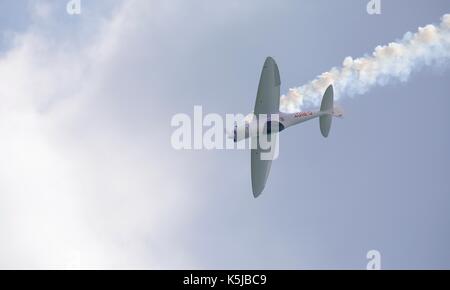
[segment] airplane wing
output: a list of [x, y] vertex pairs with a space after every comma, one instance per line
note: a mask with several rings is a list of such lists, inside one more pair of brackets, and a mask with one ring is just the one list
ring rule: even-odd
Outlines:
[[254, 110], [254, 115], [265, 114], [279, 114], [280, 94], [280, 89], [281, 83], [279, 71], [278, 67], [274, 59], [270, 57], [268, 57], [265, 62], [261, 75], [260, 82], [258, 88], [257, 97]]
[[[258, 149], [251, 149], [251, 164], [252, 186], [253, 194], [255, 198], [259, 197], [265, 188], [266, 182], [270, 172], [272, 161], [271, 159], [266, 160], [262, 158], [262, 154], [271, 155], [266, 151], [262, 150], [258, 145]], [[273, 135], [269, 135], [268, 138], [273, 138], [272, 143], [271, 141], [271, 146], [277, 146], [275, 136]]]
[[[269, 57], [265, 61], [261, 76], [254, 110], [254, 114], [258, 117], [261, 113], [267, 115], [279, 113], [280, 95], [280, 91], [281, 81], [278, 67], [273, 58]], [[262, 160], [261, 155], [265, 152], [259, 145], [259, 137], [257, 137], [257, 148], [251, 150], [251, 169], [253, 194], [256, 199], [261, 194], [264, 189], [268, 176], [269, 176], [272, 160]], [[277, 140], [273, 138], [272, 146], [276, 146], [275, 141]]]

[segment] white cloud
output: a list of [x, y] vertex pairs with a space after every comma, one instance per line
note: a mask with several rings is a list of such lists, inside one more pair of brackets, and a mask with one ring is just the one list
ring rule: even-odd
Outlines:
[[[91, 41], [79, 42], [68, 37], [51, 37], [51, 32], [39, 30], [39, 23], [33, 23], [25, 33], [16, 35], [13, 47], [0, 57], [0, 233], [0, 268], [99, 267], [144, 267], [149, 268], [194, 266], [195, 261], [183, 252], [183, 246], [175, 237], [193, 208], [187, 200], [189, 188], [182, 178], [173, 178], [176, 173], [162, 156], [169, 149], [156, 145], [152, 148], [138, 142], [140, 137], [124, 132], [108, 111], [108, 98], [110, 83], [121, 81], [121, 76], [105, 77], [108, 71], [129, 49], [126, 37], [139, 23], [133, 16], [141, 9], [139, 1], [128, 1], [111, 18], [92, 28]], [[46, 1], [46, 6], [35, 11], [34, 22], [51, 14], [53, 7]], [[151, 132], [154, 138], [160, 137], [158, 132]]]

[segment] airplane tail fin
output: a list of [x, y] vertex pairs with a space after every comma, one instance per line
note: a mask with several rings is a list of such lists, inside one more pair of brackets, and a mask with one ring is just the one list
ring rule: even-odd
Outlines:
[[323, 114], [324, 112], [324, 114], [320, 116], [319, 120], [320, 124], [320, 129], [322, 134], [325, 138], [328, 137], [330, 130], [332, 122], [333, 115], [335, 115], [334, 100], [334, 94], [333, 87], [334, 86], [330, 85], [325, 92], [322, 100], [321, 109], [320, 109]]

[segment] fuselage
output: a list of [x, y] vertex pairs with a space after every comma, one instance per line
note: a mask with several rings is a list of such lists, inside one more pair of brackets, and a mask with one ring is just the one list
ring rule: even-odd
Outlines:
[[[236, 125], [233, 132], [234, 142], [238, 142], [247, 138], [256, 137], [259, 133], [268, 134], [280, 132], [288, 128], [293, 126], [319, 117], [323, 115], [330, 114], [330, 112], [316, 111], [304, 111], [306, 112], [289, 113], [285, 113], [281, 112], [276, 115], [268, 116], [254, 116], [245, 121], [244, 124]], [[258, 124], [265, 126], [258, 130]]]

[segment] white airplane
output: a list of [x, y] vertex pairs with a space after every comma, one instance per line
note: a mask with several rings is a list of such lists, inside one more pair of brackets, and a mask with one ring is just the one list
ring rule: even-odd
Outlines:
[[[334, 94], [332, 84], [327, 88], [323, 97], [320, 110], [316, 111], [301, 112], [288, 114], [279, 111], [280, 99], [280, 89], [281, 83], [279, 70], [274, 58], [268, 57], [264, 64], [259, 84], [253, 117], [245, 121], [244, 124], [235, 125], [233, 132], [228, 136], [236, 142], [249, 138], [253, 138], [257, 140], [255, 148], [251, 150], [251, 166], [252, 188], [254, 197], [257, 198], [264, 190], [270, 171], [272, 160], [265, 160], [261, 157], [263, 153], [268, 151], [260, 147], [260, 142], [261, 134], [264, 134], [267, 140], [275, 147], [276, 138], [271, 137], [287, 128], [312, 119], [319, 118], [321, 132], [324, 137], [328, 137], [330, 130], [333, 117], [342, 117], [343, 113], [339, 108], [334, 106]], [[263, 116], [265, 125], [261, 130], [251, 128], [258, 128], [258, 122]], [[276, 121], [270, 116], [277, 116]]]

